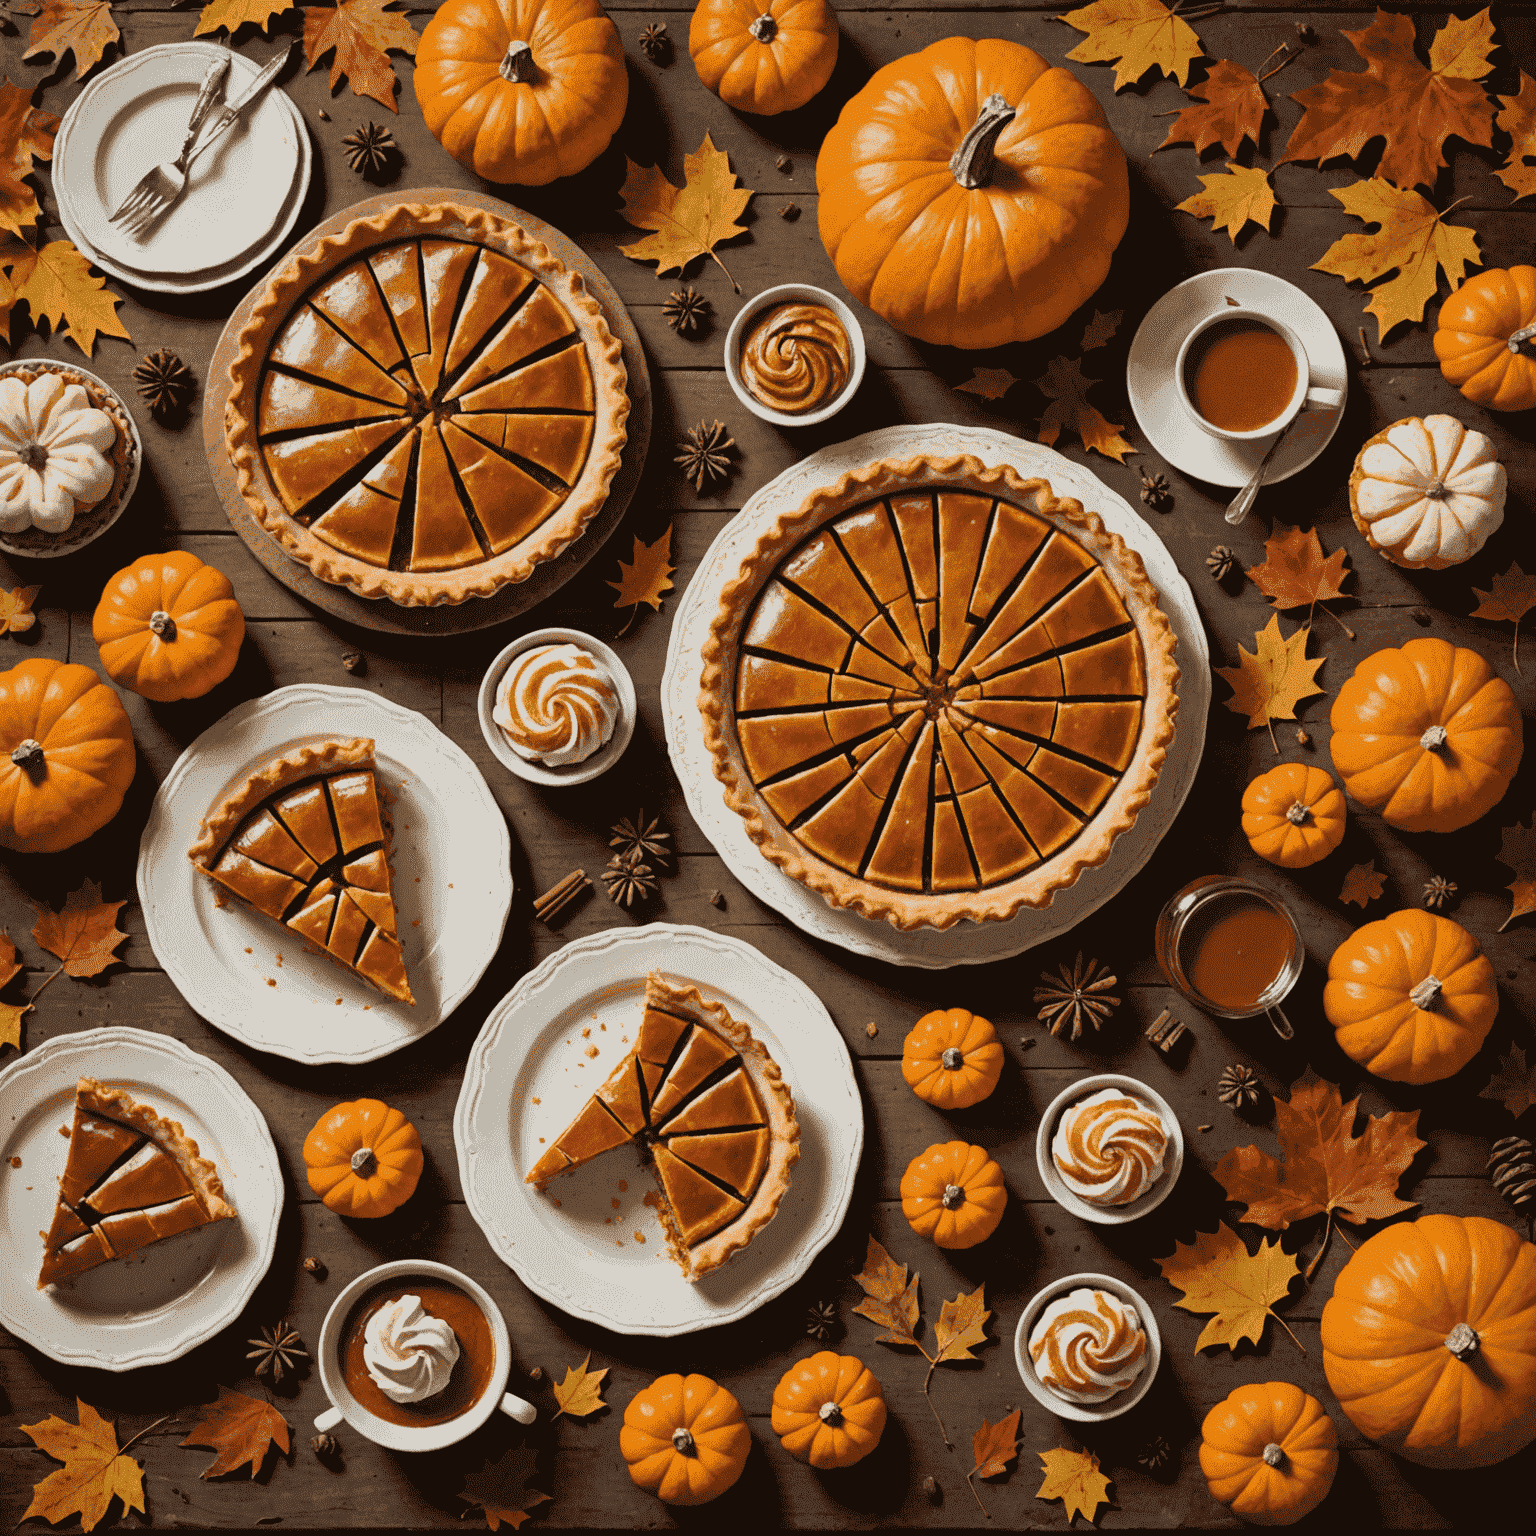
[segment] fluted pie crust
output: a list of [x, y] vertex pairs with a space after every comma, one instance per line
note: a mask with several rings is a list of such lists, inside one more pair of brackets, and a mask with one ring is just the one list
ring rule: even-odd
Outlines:
[[1010, 919], [1025, 907], [1039, 908], [1107, 857], [1149, 800], [1174, 734], [1179, 682], [1174, 635], [1140, 557], [1077, 500], [1056, 496], [1049, 483], [969, 456], [923, 456], [872, 463], [819, 488], [765, 530], [724, 589], [704, 648], [699, 699], [708, 749], [727, 801], [769, 861], [834, 905], [903, 930]]
[[242, 495], [260, 524], [320, 579], [405, 606], [455, 604], [525, 579], [579, 537], [605, 501], [625, 443], [629, 401], [621, 347], [582, 278], [515, 223], [456, 204], [404, 204], [300, 248], [270, 282], [239, 337], [225, 409], [226, 442]]

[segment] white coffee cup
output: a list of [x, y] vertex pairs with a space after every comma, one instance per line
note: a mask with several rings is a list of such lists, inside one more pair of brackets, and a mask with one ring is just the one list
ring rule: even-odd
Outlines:
[[[315, 1430], [325, 1433], [345, 1422], [371, 1440], [391, 1450], [415, 1452], [438, 1450], [457, 1442], [483, 1425], [497, 1409], [522, 1424], [533, 1424], [538, 1411], [532, 1404], [504, 1390], [511, 1366], [510, 1339], [505, 1320], [489, 1293], [475, 1281], [449, 1266], [432, 1261], [413, 1259], [387, 1262], [357, 1277], [338, 1294], [322, 1324], [317, 1351], [321, 1383], [332, 1407], [314, 1419]], [[345, 1382], [340, 1350], [342, 1329], [360, 1296], [389, 1280], [428, 1279], [453, 1285], [469, 1296], [480, 1308], [490, 1328], [494, 1347], [494, 1363], [489, 1382], [477, 1402], [448, 1422], [427, 1426], [400, 1425], [381, 1418], [359, 1404]]]
[[[1303, 410], [1338, 409], [1345, 398], [1342, 390], [1311, 384], [1309, 358], [1300, 338], [1285, 324], [1262, 312], [1245, 308], [1227, 306], [1208, 315], [1189, 332], [1178, 351], [1175, 364], [1175, 379], [1180, 399], [1193, 421], [1208, 434], [1231, 442], [1248, 442], [1268, 439], [1284, 429]], [[1186, 368], [1192, 346], [1212, 327], [1235, 321], [1245, 321], [1265, 327], [1283, 340], [1292, 354], [1296, 367], [1296, 384], [1284, 408], [1269, 421], [1258, 428], [1240, 431], [1218, 427], [1201, 413], [1189, 392]]]

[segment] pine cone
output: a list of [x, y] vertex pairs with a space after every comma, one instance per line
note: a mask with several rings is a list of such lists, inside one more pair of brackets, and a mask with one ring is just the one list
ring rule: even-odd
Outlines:
[[1494, 1188], [1516, 1213], [1525, 1217], [1529, 1228], [1536, 1224], [1536, 1150], [1530, 1141], [1522, 1137], [1511, 1136], [1500, 1139], [1492, 1147], [1488, 1167]]
[[1173, 505], [1173, 495], [1165, 475], [1140, 472], [1140, 498], [1143, 503], [1153, 510], [1160, 512], [1171, 510]]
[[1217, 581], [1225, 581], [1236, 567], [1236, 556], [1228, 546], [1218, 545], [1211, 550], [1205, 562], [1209, 571]]

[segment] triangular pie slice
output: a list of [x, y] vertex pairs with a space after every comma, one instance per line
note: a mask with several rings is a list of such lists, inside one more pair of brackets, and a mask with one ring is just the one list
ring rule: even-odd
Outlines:
[[414, 1004], [405, 967], [389, 863], [391, 831], [375, 769], [374, 742], [367, 738], [330, 738], [293, 749], [265, 763], [205, 817], [189, 858], [206, 875], [394, 1000]]
[[719, 1002], [706, 1000], [695, 986], [675, 986], [654, 973], [647, 978], [643, 1014], [634, 1046], [525, 1176], [539, 1190], [555, 1178], [629, 1141], [652, 1163], [659, 1189], [659, 1211], [672, 1255], [688, 1280], [697, 1281], [747, 1245], [778, 1211], [800, 1150], [793, 1098], [779, 1068], [760, 1041]]
[[84, 1076], [77, 1083], [75, 1111], [55, 1212], [46, 1239], [37, 1288], [57, 1283], [179, 1233], [237, 1215], [226, 1198], [217, 1169], [179, 1125], [121, 1090]]

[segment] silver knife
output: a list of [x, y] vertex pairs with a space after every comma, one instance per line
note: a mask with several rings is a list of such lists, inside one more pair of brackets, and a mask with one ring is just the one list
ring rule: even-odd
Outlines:
[[291, 44], [274, 56], [245, 90], [231, 102], [226, 103], [212, 119], [207, 134], [188, 160], [188, 170], [213, 144], [230, 127], [243, 115], [246, 110], [267, 88], [286, 65], [295, 45]]

